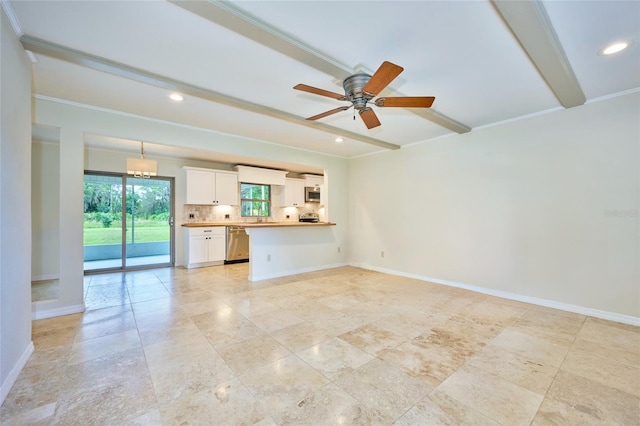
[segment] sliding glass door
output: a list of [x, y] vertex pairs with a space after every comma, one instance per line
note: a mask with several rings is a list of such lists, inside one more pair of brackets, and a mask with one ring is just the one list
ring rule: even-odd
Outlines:
[[173, 189], [174, 179], [156, 177], [148, 179], [130, 177], [126, 175], [94, 172], [86, 172], [84, 186], [84, 271], [119, 270], [174, 265], [174, 235], [173, 218], [174, 212]]
[[119, 268], [123, 267], [122, 244], [123, 239], [122, 226], [122, 215], [123, 179], [121, 175], [107, 175], [85, 174], [84, 187], [84, 270], [96, 270], [114, 268]]
[[172, 227], [170, 223], [172, 219], [171, 208], [171, 184], [170, 180], [152, 178], [148, 179], [138, 178], [126, 178], [126, 240], [125, 261], [128, 266], [137, 266], [155, 264], [171, 264], [171, 235]]

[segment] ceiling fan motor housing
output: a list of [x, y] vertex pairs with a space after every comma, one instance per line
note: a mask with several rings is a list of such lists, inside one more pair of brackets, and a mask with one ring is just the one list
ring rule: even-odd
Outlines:
[[347, 77], [343, 82], [343, 87], [345, 91], [345, 94], [349, 101], [352, 102], [355, 109], [360, 110], [367, 108], [366, 105], [369, 100], [373, 97], [363, 93], [362, 88], [368, 83], [371, 78], [371, 75], [364, 73], [359, 73]]

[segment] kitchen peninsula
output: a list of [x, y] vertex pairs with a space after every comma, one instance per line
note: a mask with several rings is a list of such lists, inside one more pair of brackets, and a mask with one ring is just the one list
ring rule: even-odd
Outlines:
[[344, 264], [339, 262], [340, 243], [336, 238], [333, 227], [335, 223], [328, 222], [310, 223], [287, 221], [281, 222], [234, 222], [212, 223], [188, 223], [181, 225], [186, 228], [195, 228], [235, 226], [243, 226], [250, 237], [249, 250], [250, 254], [249, 271], [249, 281], [256, 281], [341, 266]]
[[186, 223], [181, 226], [189, 228], [206, 227], [237, 226], [241, 226], [247, 228], [262, 228], [285, 227], [301, 227], [334, 226], [337, 224], [329, 222], [316, 222], [318, 223], [306, 222], [284, 221], [282, 222], [234, 222], [212, 223]]

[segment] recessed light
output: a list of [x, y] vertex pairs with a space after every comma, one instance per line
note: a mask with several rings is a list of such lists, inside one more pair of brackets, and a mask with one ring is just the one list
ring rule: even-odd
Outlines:
[[169, 96], [170, 98], [171, 99], [177, 102], [183, 101], [184, 100], [183, 96], [177, 93], [174, 93]]
[[616, 42], [609, 45], [602, 49], [598, 52], [600, 55], [612, 55], [616, 53], [620, 52], [625, 49], [629, 46], [629, 42]]
[[335, 140], [336, 143], [341, 143], [345, 140], [344, 139], [340, 137], [336, 137]]

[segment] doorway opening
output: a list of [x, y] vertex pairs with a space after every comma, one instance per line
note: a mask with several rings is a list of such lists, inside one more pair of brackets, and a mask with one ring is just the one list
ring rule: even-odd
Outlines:
[[166, 177], [140, 178], [121, 174], [87, 171], [84, 177], [84, 272], [88, 273], [115, 270], [128, 270], [155, 267], [173, 266], [175, 261], [174, 248], [174, 178]]

